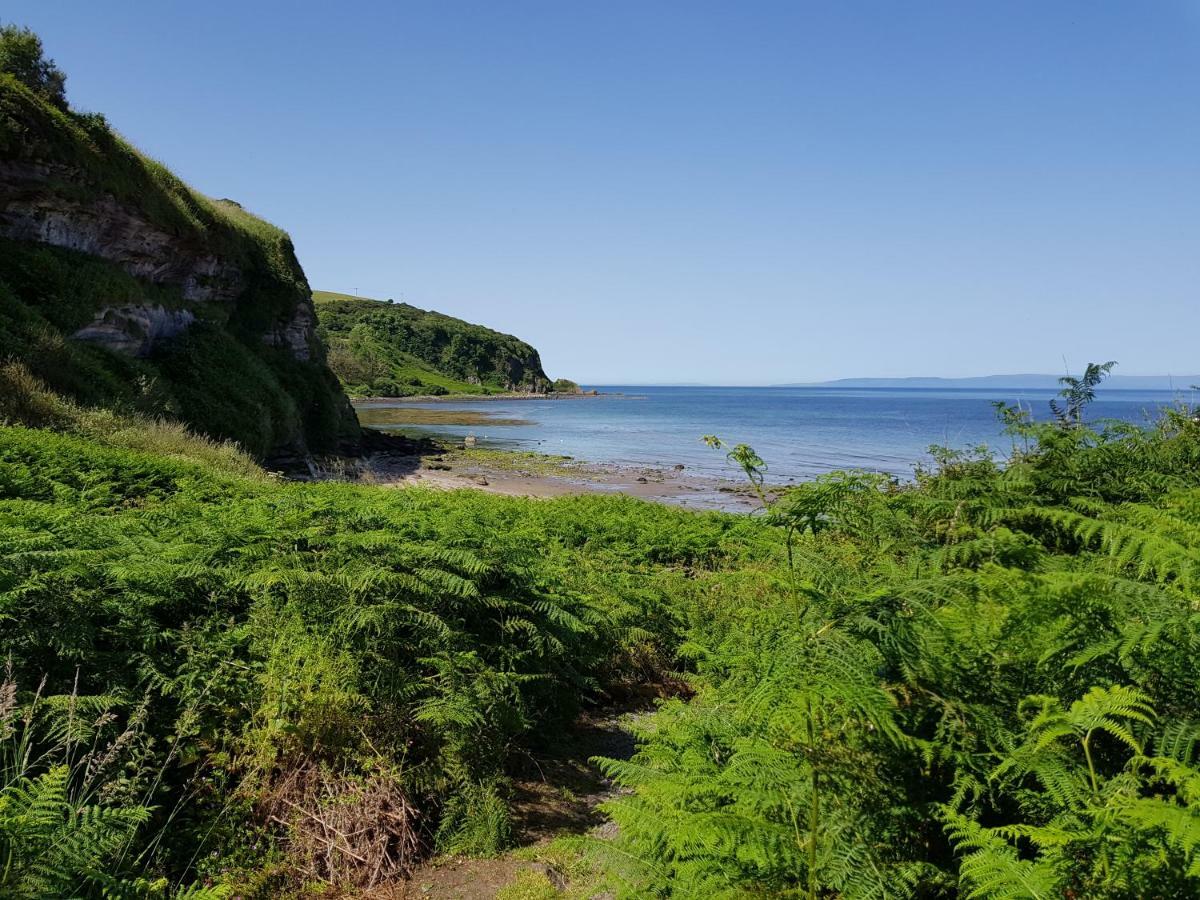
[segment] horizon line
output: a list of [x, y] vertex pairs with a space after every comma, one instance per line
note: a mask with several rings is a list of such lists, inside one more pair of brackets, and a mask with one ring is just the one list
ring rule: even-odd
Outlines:
[[[910, 382], [921, 381], [952, 382], [989, 381], [993, 387], [1015, 387], [1029, 389], [1053, 389], [1054, 385], [1039, 387], [1026, 384], [1006, 385], [995, 381], [1007, 378], [1043, 378], [1057, 382], [1062, 376], [1049, 373], [1009, 373], [1005, 374], [969, 376], [849, 376], [811, 381], [729, 382], [634, 380], [620, 379], [572, 379], [582, 386], [631, 387], [736, 387], [759, 388], [820, 387], [852, 386], [845, 382]], [[1177, 375], [1167, 374], [1123, 374], [1111, 376], [1116, 381], [1127, 379], [1176, 381], [1181, 384], [1163, 390], [1190, 390], [1200, 387], [1200, 374]], [[1097, 389], [1120, 390], [1131, 390], [1104, 383]]]

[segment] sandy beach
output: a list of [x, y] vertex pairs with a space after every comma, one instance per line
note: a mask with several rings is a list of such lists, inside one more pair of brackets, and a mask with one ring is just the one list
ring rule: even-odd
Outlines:
[[619, 494], [696, 509], [747, 512], [760, 508], [758, 498], [744, 484], [693, 474], [682, 468], [623, 467], [583, 463], [569, 458], [529, 452], [469, 448], [443, 445], [440, 450], [412, 453], [379, 452], [356, 461], [352, 469], [332, 476], [396, 487], [418, 486], [442, 490], [470, 489], [512, 496], [547, 498], [594, 493]]
[[[399, 429], [459, 426], [494, 429], [533, 424], [516, 413], [501, 415], [482, 409], [446, 409], [384, 400], [376, 402], [355, 401], [361, 423], [383, 436], [376, 452], [354, 463], [362, 479], [379, 484], [401, 486], [419, 485], [442, 490], [473, 489], [513, 496], [544, 498], [591, 493], [621, 494], [690, 508], [746, 512], [759, 508], [760, 501], [744, 482], [703, 475], [680, 464], [665, 466], [641, 466], [586, 462], [567, 456], [475, 445], [475, 438], [429, 434], [424, 447], [402, 445]], [[592, 395], [560, 395], [564, 397], [584, 397]], [[545, 395], [519, 395], [533, 398]]]

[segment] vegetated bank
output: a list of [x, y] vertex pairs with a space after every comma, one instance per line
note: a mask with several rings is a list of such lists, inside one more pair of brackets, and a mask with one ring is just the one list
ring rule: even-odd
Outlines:
[[[37, 749], [26, 764], [7, 763], [1, 817], [12, 856], [7, 886], [124, 884], [130, 891], [198, 882], [245, 896], [279, 896], [317, 882], [348, 890], [399, 878], [428, 853], [497, 854], [511, 841], [507, 772], [581, 708], [638, 681], [685, 678], [695, 695], [666, 703], [641, 730], [639, 755], [604, 767], [634, 793], [607, 805], [618, 832], [584, 851], [590, 881], [628, 897], [805, 893], [809, 896], [1186, 896], [1196, 892], [1200, 819], [1197, 573], [1200, 569], [1200, 427], [1191, 411], [1167, 411], [1153, 429], [1084, 422], [1081, 414], [1040, 425], [1006, 409], [1017, 451], [1005, 467], [985, 453], [946, 452], [909, 487], [869, 473], [839, 473], [785, 491], [765, 517], [696, 514], [616, 496], [530, 501], [465, 492], [395, 491], [362, 485], [278, 483], [196, 438], [195, 461], [178, 435], [171, 456], [114, 446], [108, 438], [17, 426], [0, 429], [0, 650], [12, 660], [3, 726], [11, 741]], [[745, 447], [732, 454], [753, 475], [760, 461]], [[61, 817], [35, 818], [33, 808], [62, 809]]]
[[[687, 593], [758, 539], [755, 524], [735, 518], [694, 516], [621, 497], [519, 502], [471, 492], [445, 493], [275, 481], [196, 441], [205, 461], [108, 445], [107, 438], [12, 426], [0, 430], [0, 651], [12, 659], [9, 689], [19, 693], [4, 728], [37, 746], [36, 765], [18, 767], [3, 789], [17, 852], [9, 883], [27, 889], [48, 858], [62, 879], [99, 886], [99, 877], [221, 883], [246, 893], [272, 897], [313, 880], [354, 887], [399, 877], [430, 852], [496, 853], [509, 841], [506, 766], [543, 737], [565, 727], [582, 704], [666, 670], [680, 620], [663, 598]], [[89, 819], [40, 829], [17, 814], [33, 803], [85, 804], [110, 822], [115, 841], [134, 840], [124, 858], [60, 852], [65, 827], [91, 836]]]
[[566, 379], [550, 380], [543, 370], [538, 350], [517, 338], [437, 312], [419, 309], [408, 304], [320, 291], [314, 293], [320, 320], [319, 334], [329, 348], [329, 363], [349, 394], [356, 397], [377, 396], [394, 397], [465, 394], [579, 392], [578, 385]]

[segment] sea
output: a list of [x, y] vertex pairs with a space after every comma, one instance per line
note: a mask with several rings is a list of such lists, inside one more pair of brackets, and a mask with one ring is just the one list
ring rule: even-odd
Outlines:
[[[681, 464], [692, 473], [726, 479], [736, 474], [722, 452], [708, 448], [702, 437], [715, 434], [728, 444], [747, 443], [766, 461], [768, 481], [779, 483], [809, 479], [834, 470], [852, 468], [888, 473], [902, 479], [911, 478], [915, 466], [928, 460], [932, 444], [958, 449], [986, 446], [1003, 458], [1013, 451], [1013, 439], [1004, 433], [993, 405], [998, 401], [1021, 404], [1039, 419], [1051, 419], [1049, 404], [1055, 391], [1025, 388], [952, 389], [902, 388], [625, 386], [586, 385], [598, 395], [557, 399], [499, 399], [432, 402], [370, 401], [359, 408], [431, 409], [441, 421], [434, 424], [390, 426], [403, 433], [460, 439], [473, 436], [479, 446], [565, 455], [585, 462], [621, 466], [669, 468]], [[1110, 419], [1148, 425], [1164, 407], [1196, 400], [1191, 391], [1101, 390], [1087, 412], [1088, 420]], [[454, 424], [456, 410], [470, 424]]]

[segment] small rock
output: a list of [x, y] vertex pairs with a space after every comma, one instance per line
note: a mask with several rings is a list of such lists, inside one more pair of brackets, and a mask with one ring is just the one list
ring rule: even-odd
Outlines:
[[482, 486], [486, 486], [490, 483], [487, 478], [481, 475], [475, 476], [472, 480], [477, 484]]
[[674, 470], [679, 471], [683, 470], [686, 468], [684, 464], [676, 464], [673, 466]]
[[648, 478], [639, 476], [636, 480], [637, 483], [644, 484], [648, 483]]

